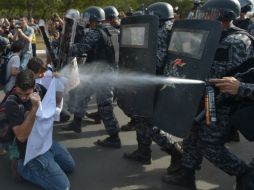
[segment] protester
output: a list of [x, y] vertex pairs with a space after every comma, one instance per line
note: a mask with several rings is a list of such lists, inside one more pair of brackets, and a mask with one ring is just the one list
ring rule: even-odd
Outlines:
[[65, 84], [63, 79], [59, 76], [57, 76], [57, 73], [54, 73], [51, 65], [44, 62], [39, 58], [32, 58], [28, 63], [27, 68], [33, 71], [35, 75], [36, 80], [36, 84], [40, 84], [41, 85], [47, 89], [49, 88], [51, 82], [54, 77], [56, 78], [56, 96], [57, 106], [59, 107], [63, 106], [60, 104], [62, 104], [64, 89]]
[[32, 39], [32, 45], [31, 43], [32, 47], [32, 53], [33, 57], [36, 57], [36, 44], [37, 42], [36, 35], [39, 30], [39, 27], [35, 22], [34, 18], [30, 18], [29, 21], [29, 25], [32, 29], [33, 28], [34, 31]]
[[[36, 85], [34, 75], [31, 70], [23, 70], [18, 74], [16, 79], [14, 95], [17, 97], [16, 101], [6, 101], [6, 110], [7, 118], [12, 129], [11, 133], [15, 139], [15, 143], [14, 146], [17, 146], [20, 155], [18, 159], [17, 168], [18, 173], [26, 180], [38, 185], [45, 189], [54, 189], [61, 190], [70, 188], [70, 184], [68, 179], [65, 173], [69, 173], [73, 172], [75, 164], [73, 159], [70, 154], [64, 146], [59, 144], [54, 140], [50, 149], [43, 154], [38, 156], [30, 161], [24, 166], [24, 162], [26, 151], [27, 146], [27, 141], [30, 135], [36, 120], [36, 114], [43, 96], [43, 92], [41, 86]], [[24, 108], [20, 110], [20, 104]], [[44, 140], [47, 142], [47, 139]]]
[[19, 41], [15, 41], [11, 46], [11, 52], [8, 56], [8, 61], [6, 71], [6, 81], [7, 83], [5, 85], [4, 90], [6, 94], [13, 88], [15, 84], [16, 76], [19, 72], [20, 64], [20, 58], [23, 48], [23, 44]]
[[26, 69], [27, 65], [27, 64], [29, 60], [32, 56], [32, 40], [34, 32], [34, 30], [30, 27], [28, 25], [28, 21], [26, 17], [20, 17], [20, 26], [16, 26], [16, 31], [14, 37], [13, 35], [13, 40], [18, 40], [22, 42], [24, 46], [24, 48], [21, 57], [21, 65], [20, 65], [21, 70], [22, 70]]

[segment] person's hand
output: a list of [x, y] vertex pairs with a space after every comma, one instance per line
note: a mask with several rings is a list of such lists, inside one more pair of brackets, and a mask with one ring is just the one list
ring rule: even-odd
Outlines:
[[12, 33], [9, 33], [7, 37], [11, 39], [13, 38], [13, 37]]
[[42, 78], [46, 75], [43, 73], [42, 73], [38, 75], [38, 78]]
[[36, 92], [32, 92], [34, 93], [30, 94], [30, 99], [33, 107], [38, 107], [39, 105], [39, 101], [40, 103], [41, 99], [38, 93]]
[[74, 46], [74, 43], [72, 42], [69, 43], [69, 47], [71, 50]]
[[56, 71], [52, 73], [52, 76], [58, 78], [56, 77], [60, 77], [62, 75], [58, 72]]
[[223, 93], [228, 93], [232, 95], [236, 95], [238, 92], [240, 84], [240, 80], [239, 82], [236, 78], [232, 77], [224, 77], [221, 79], [211, 79], [208, 81], [212, 83]]
[[13, 38], [13, 37], [12, 33], [9, 33], [7, 37], [9, 38]]
[[58, 13], [55, 13], [55, 16], [58, 20], [60, 17]]
[[21, 28], [17, 28], [17, 31], [20, 35], [22, 33], [22, 29]]

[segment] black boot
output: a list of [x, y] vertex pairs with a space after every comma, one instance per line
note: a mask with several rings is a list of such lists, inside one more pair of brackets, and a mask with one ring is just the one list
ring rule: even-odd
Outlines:
[[83, 118], [79, 117], [74, 116], [74, 118], [72, 122], [68, 125], [66, 126], [62, 126], [61, 129], [65, 131], [73, 131], [77, 133], [81, 133], [81, 129], [82, 119]]
[[196, 190], [195, 177], [195, 170], [193, 169], [191, 169], [183, 167], [181, 169], [174, 173], [170, 175], [169, 174], [162, 177], [162, 181], [168, 184], [176, 185], [187, 188], [191, 190]]
[[127, 152], [123, 154], [123, 158], [127, 159], [128, 160], [139, 162], [144, 165], [148, 165], [151, 164], [151, 149], [149, 148], [142, 148], [142, 146], [139, 146], [139, 148], [133, 152], [129, 153], [127, 153]]
[[171, 155], [171, 159], [169, 167], [167, 168], [167, 172], [168, 174], [172, 174], [176, 172], [181, 169], [181, 166], [182, 152], [183, 154], [182, 149], [182, 144], [181, 142], [177, 143], [179, 142], [175, 143], [174, 144], [173, 150], [169, 153]]
[[238, 129], [233, 128], [231, 132], [230, 131], [228, 138], [227, 136], [226, 142], [230, 143], [231, 142], [240, 142], [240, 136], [238, 131], [236, 130]]
[[96, 144], [104, 147], [117, 148], [121, 148], [121, 141], [117, 133], [116, 135], [112, 135], [103, 140], [97, 140]]
[[132, 131], [136, 129], [135, 123], [136, 125], [135, 119], [131, 118], [130, 122], [129, 122], [126, 124], [121, 126], [121, 131]]
[[244, 174], [240, 176], [237, 176], [236, 179], [236, 185], [235, 190], [250, 190], [254, 189], [254, 180], [253, 182], [254, 176], [254, 170], [252, 170], [254, 169], [250, 170]]
[[240, 136], [238, 131], [236, 130], [234, 130], [233, 134], [232, 132], [231, 141], [234, 142], [240, 142]]
[[65, 122], [69, 121], [70, 117], [70, 114], [67, 110], [63, 109], [62, 110], [60, 114], [60, 122]]
[[97, 111], [98, 112], [87, 113], [85, 114], [86, 116], [87, 117], [95, 121], [94, 122], [94, 123], [99, 124], [101, 123], [101, 118], [99, 112]]

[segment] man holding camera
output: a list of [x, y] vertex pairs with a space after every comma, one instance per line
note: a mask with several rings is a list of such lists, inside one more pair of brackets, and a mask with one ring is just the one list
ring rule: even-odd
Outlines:
[[29, 60], [32, 56], [32, 40], [34, 32], [33, 28], [32, 28], [28, 26], [28, 22], [26, 17], [21, 17], [19, 21], [20, 21], [20, 25], [16, 25], [16, 29], [15, 33], [13, 37], [13, 40], [18, 40], [22, 42], [24, 46], [23, 53], [22, 51], [21, 58], [21, 65], [20, 63], [21, 70], [27, 69], [26, 68], [27, 64]]

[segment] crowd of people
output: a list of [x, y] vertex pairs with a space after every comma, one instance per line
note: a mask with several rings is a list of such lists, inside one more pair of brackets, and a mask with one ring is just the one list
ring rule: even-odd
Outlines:
[[[122, 144], [119, 134], [120, 130], [125, 131], [135, 130], [138, 144], [136, 151], [124, 153], [123, 158], [143, 164], [151, 164], [151, 145], [153, 141], [171, 156], [171, 162], [167, 170], [167, 175], [163, 176], [162, 181], [166, 183], [182, 186], [188, 189], [196, 189], [195, 176], [195, 171], [200, 168], [204, 157], [227, 174], [236, 177], [236, 190], [253, 189], [253, 161], [249, 165], [232, 153], [225, 147], [225, 143], [232, 140], [234, 135], [239, 135], [237, 130], [245, 127], [236, 123], [243, 118], [235, 113], [243, 113], [246, 126], [253, 122], [249, 108], [253, 108], [254, 90], [252, 61], [254, 57], [254, 22], [246, 16], [253, 9], [254, 3], [250, 0], [211, 0], [204, 3], [200, 1], [194, 1], [193, 7], [187, 19], [215, 20], [220, 23], [223, 31], [220, 40], [209, 75], [209, 83], [213, 85], [216, 90], [216, 121], [208, 125], [203, 118], [194, 123], [188, 137], [178, 142], [174, 142], [169, 134], [153, 125], [151, 118], [144, 116], [138, 116], [123, 110], [130, 119], [129, 123], [120, 127], [113, 110], [113, 96], [117, 96], [111, 84], [103, 85], [98, 88], [93, 81], [86, 81], [85, 85], [81, 83], [67, 93], [73, 101], [65, 100], [65, 89], [67, 82], [65, 77], [58, 74], [51, 63], [49, 51], [57, 53], [56, 49], [61, 49], [64, 28], [66, 23], [58, 14], [54, 14], [47, 26], [50, 33], [53, 37], [51, 41], [51, 49], [47, 49], [48, 58], [45, 62], [36, 57], [36, 37], [35, 32], [39, 31], [39, 27], [34, 20], [22, 16], [18, 21], [14, 19], [1, 19], [0, 28], [0, 41], [3, 45], [1, 51], [9, 56], [6, 71], [6, 83], [3, 90], [7, 96], [1, 106], [4, 106], [10, 128], [9, 135], [14, 143], [1, 142], [0, 154], [8, 153], [13, 154], [13, 146], [16, 146], [19, 153], [15, 160], [14, 167], [19, 175], [24, 179], [40, 186], [45, 189], [70, 189], [70, 183], [66, 174], [72, 173], [75, 167], [75, 163], [71, 155], [65, 147], [52, 139], [45, 140], [42, 144], [49, 142], [50, 146], [42, 153], [24, 164], [25, 160], [28, 140], [33, 128], [37, 123], [37, 113], [53, 79], [57, 81], [55, 87], [56, 95], [55, 110], [62, 110], [59, 118], [54, 120], [67, 121], [73, 114], [73, 120], [67, 125], [60, 127], [64, 131], [82, 132], [82, 120], [86, 115], [99, 123], [102, 121], [108, 134], [108, 138], [96, 140], [96, 145], [104, 147], [121, 148]], [[118, 38], [120, 34], [121, 23], [118, 10], [113, 6], [102, 7], [92, 6], [87, 8], [83, 14], [85, 24], [79, 40], [74, 41], [69, 44], [68, 57], [85, 57], [85, 63], [80, 64], [98, 67], [98, 63], [103, 65], [101, 72], [115, 72], [119, 68], [115, 49], [119, 49]], [[156, 76], [165, 76], [173, 69], [168, 54], [168, 47], [170, 42], [171, 30], [175, 20], [182, 19], [178, 12], [178, 7], [173, 8], [168, 2], [157, 2], [135, 12], [128, 12], [127, 16], [155, 15], [159, 20], [157, 35], [156, 63]], [[92, 113], [87, 113], [88, 104], [92, 96], [96, 97], [98, 112]], [[205, 110], [203, 103], [199, 110]], [[53, 126], [53, 120], [48, 125]], [[251, 137], [253, 129], [249, 131]], [[61, 65], [68, 65], [68, 62]]]

